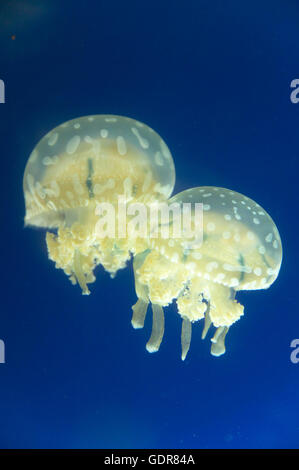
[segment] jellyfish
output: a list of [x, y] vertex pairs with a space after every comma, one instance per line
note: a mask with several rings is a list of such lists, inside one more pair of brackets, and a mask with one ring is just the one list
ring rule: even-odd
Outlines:
[[[274, 282], [278, 275], [282, 259], [282, 247], [279, 232], [273, 220], [261, 206], [247, 197], [237, 192], [222, 188], [208, 186], [189, 189], [176, 195], [169, 200], [169, 205], [176, 203], [182, 208], [185, 203], [202, 203], [202, 237], [191, 239], [185, 236], [183, 231], [180, 237], [175, 236], [152, 238], [147, 249], [137, 255], [134, 260], [135, 287], [138, 300], [133, 307], [132, 325], [135, 329], [143, 327], [149, 303], [151, 303], [153, 318], [152, 332], [146, 347], [149, 352], [154, 352], [159, 349], [164, 333], [164, 317], [163, 308], [176, 299], [177, 309], [182, 319], [181, 340], [182, 351], [181, 358], [185, 359], [190, 347], [192, 324], [204, 318], [203, 338], [205, 338], [211, 325], [216, 328], [212, 338], [211, 355], [219, 356], [225, 353], [225, 337], [231, 325], [241, 318], [245, 308], [235, 299], [237, 291], [266, 289]], [[190, 213], [193, 223], [198, 216], [193, 208]]]
[[125, 203], [132, 202], [146, 203], [156, 200], [166, 200], [172, 194], [175, 178], [175, 170], [171, 154], [166, 144], [156, 132], [145, 124], [127, 117], [110, 115], [83, 116], [64, 123], [53, 129], [40, 140], [32, 152], [25, 168], [23, 184], [26, 211], [25, 218], [25, 225], [47, 229], [46, 240], [49, 257], [55, 264], [57, 268], [63, 269], [73, 284], [79, 284], [84, 294], [90, 294], [87, 284], [95, 281], [94, 270], [100, 263], [113, 277], [119, 269], [124, 267], [132, 252], [144, 251], [142, 245], [139, 249], [133, 244], [137, 241], [131, 236], [101, 237], [97, 229], [99, 218], [97, 208], [99, 204], [108, 203], [115, 207], [121, 195], [125, 199]]

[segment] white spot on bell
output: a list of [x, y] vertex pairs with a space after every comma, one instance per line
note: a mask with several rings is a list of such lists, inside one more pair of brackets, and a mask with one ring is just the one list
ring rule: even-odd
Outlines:
[[133, 134], [137, 137], [139, 143], [142, 148], [145, 149], [149, 148], [149, 144], [148, 140], [142, 137], [139, 132], [135, 127], [132, 127], [131, 129]]
[[126, 154], [127, 153], [127, 149], [125, 140], [123, 136], [118, 136], [116, 139], [118, 153], [122, 156]]
[[102, 138], [106, 138], [108, 135], [108, 130], [106, 129], [101, 129], [100, 134]]
[[157, 151], [155, 154], [155, 161], [158, 166], [163, 166], [164, 163], [163, 160], [162, 156], [160, 151]]
[[76, 135], [69, 140], [66, 146], [66, 151], [68, 154], [72, 154], [75, 153], [80, 143], [80, 136]]
[[56, 132], [52, 134], [51, 135], [48, 140], [48, 145], [51, 146], [55, 145], [58, 139], [58, 133]]

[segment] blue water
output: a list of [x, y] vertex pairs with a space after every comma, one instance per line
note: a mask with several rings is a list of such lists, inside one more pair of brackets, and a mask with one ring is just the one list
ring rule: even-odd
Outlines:
[[[241, 2], [237, 0], [151, 1], [16, 1], [1, 1], [0, 14], [0, 78], [5, 81], [6, 103], [0, 105], [1, 191], [1, 269], [0, 338], [5, 342], [6, 364], [0, 364], [0, 447], [6, 448], [299, 448], [298, 396], [299, 365], [290, 361], [290, 341], [299, 337], [298, 294], [298, 149], [299, 105], [290, 101], [290, 82], [298, 77], [299, 3], [291, 0], [272, 0]], [[227, 337], [227, 354], [216, 359], [209, 354], [209, 342], [200, 340], [201, 324], [194, 328], [190, 352], [184, 364], [180, 359], [180, 319], [173, 306], [166, 309], [166, 332], [160, 351], [155, 354], [146, 353], [145, 347], [151, 328], [149, 316], [144, 330], [134, 331], [130, 324], [132, 304], [136, 302], [131, 264], [113, 280], [100, 268], [90, 297], [83, 296], [47, 258], [44, 232], [23, 227], [24, 207], [22, 184], [23, 171], [30, 152], [44, 134], [60, 123], [79, 116], [102, 113], [126, 115], [147, 123], [165, 139], [174, 157], [177, 175], [175, 193], [194, 186], [209, 185], [230, 188], [249, 196], [263, 206], [276, 222], [282, 238], [284, 257], [279, 278], [269, 290], [244, 292], [237, 297], [245, 306], [245, 316], [232, 327]]]

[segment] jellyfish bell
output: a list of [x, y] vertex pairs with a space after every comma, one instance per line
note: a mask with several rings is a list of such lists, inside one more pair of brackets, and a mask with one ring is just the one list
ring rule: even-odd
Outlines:
[[[204, 318], [205, 323], [202, 337], [205, 337], [211, 324], [217, 327], [212, 340], [211, 354], [219, 356], [225, 352], [224, 340], [230, 326], [242, 316], [244, 308], [235, 298], [236, 293], [241, 290], [267, 289], [278, 276], [282, 259], [282, 246], [278, 230], [272, 219], [261, 206], [242, 194], [222, 188], [212, 187], [201, 187], [187, 190], [176, 195], [169, 200], [169, 204], [178, 203], [181, 207], [186, 203], [202, 203], [202, 241], [199, 247], [184, 237], [165, 239], [161, 237], [151, 240], [151, 249], [137, 256], [134, 268], [138, 301], [133, 308], [133, 317], [132, 322], [134, 327], [142, 327], [148, 305], [151, 301], [153, 308], [153, 332], [147, 347], [149, 351], [158, 350], [164, 333], [164, 322], [163, 307], [176, 300], [178, 311], [182, 318], [182, 360], [186, 357], [191, 342], [191, 324]], [[194, 210], [190, 218], [196, 217]]]
[[175, 178], [175, 172], [172, 157], [166, 144], [158, 134], [145, 124], [127, 117], [108, 115], [94, 115], [81, 117], [64, 123], [53, 129], [39, 141], [30, 156], [25, 169], [23, 185], [26, 209], [25, 225], [33, 226], [52, 230], [46, 234], [49, 258], [55, 262], [57, 268], [62, 268], [74, 283], [79, 283], [84, 293], [89, 293], [87, 284], [95, 280], [93, 272], [96, 265], [101, 264], [111, 275], [124, 266], [134, 248], [134, 240], [127, 236], [119, 238], [100, 237], [97, 228], [99, 217], [97, 210], [98, 204], [109, 203], [115, 207], [119, 196], [123, 196], [126, 202], [147, 202], [166, 199], [172, 194]]

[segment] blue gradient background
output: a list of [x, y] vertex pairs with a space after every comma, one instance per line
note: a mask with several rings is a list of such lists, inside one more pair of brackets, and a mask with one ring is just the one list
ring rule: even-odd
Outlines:
[[[298, 396], [299, 365], [290, 361], [290, 340], [299, 337], [298, 297], [298, 150], [299, 106], [290, 102], [290, 81], [299, 77], [299, 4], [294, 0], [257, 0], [131, 1], [13, 1], [0, 2], [0, 74], [6, 85], [6, 103], [0, 105], [1, 192], [1, 277], [0, 336], [6, 344], [6, 364], [0, 364], [0, 448], [299, 448]], [[284, 247], [284, 258], [279, 278], [268, 291], [242, 292], [237, 298], [245, 305], [245, 316], [231, 328], [227, 338], [227, 354], [219, 358], [209, 356], [210, 341], [201, 342], [201, 324], [194, 327], [191, 348], [185, 364], [180, 361], [180, 319], [173, 306], [166, 309], [166, 334], [159, 353], [150, 355], [144, 350], [151, 328], [149, 315], [144, 330], [134, 331], [130, 325], [131, 309], [135, 299], [131, 264], [113, 280], [100, 268], [90, 297], [83, 296], [47, 258], [44, 232], [23, 228], [24, 206], [22, 188], [23, 171], [30, 152], [43, 135], [58, 124], [78, 116], [103, 113], [126, 115], [141, 120], [155, 129], [167, 142], [174, 157], [177, 175], [175, 193], [194, 186], [213, 185], [234, 189], [254, 199], [269, 212], [279, 228]]]

